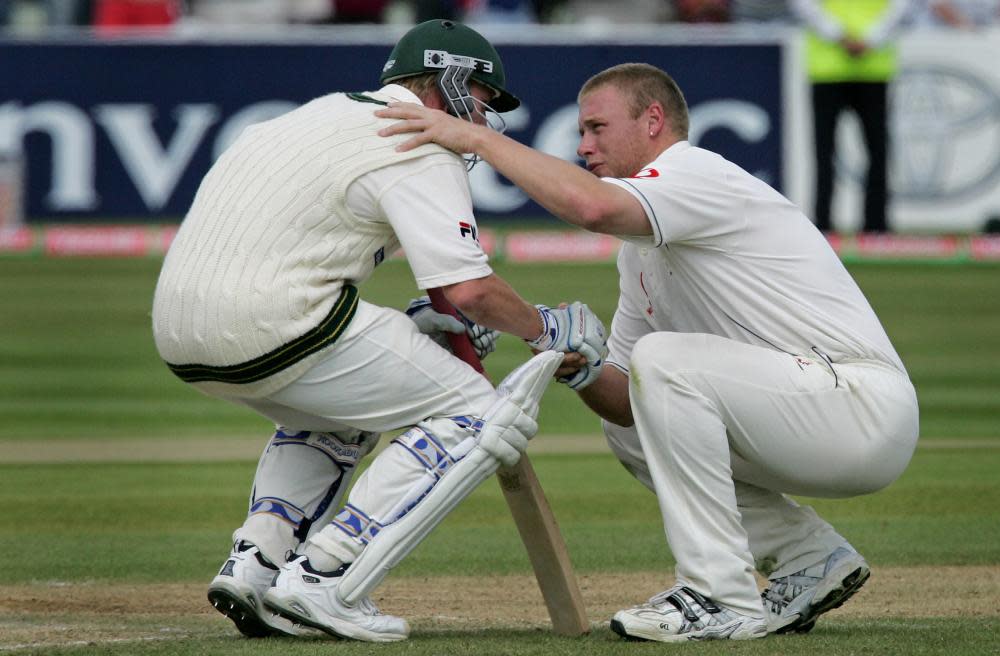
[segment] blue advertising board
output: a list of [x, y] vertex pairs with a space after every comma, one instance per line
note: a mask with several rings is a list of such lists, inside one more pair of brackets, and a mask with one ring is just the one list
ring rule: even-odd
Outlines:
[[[22, 155], [27, 177], [26, 212], [29, 222], [175, 221], [183, 216], [210, 164], [246, 125], [270, 118], [312, 98], [332, 91], [376, 89], [378, 75], [392, 44], [339, 43], [330, 39], [314, 42], [218, 42], [187, 40], [34, 42], [0, 40], [0, 151]], [[498, 43], [507, 71], [509, 89], [522, 98], [525, 107], [508, 116], [509, 134], [520, 141], [568, 159], [574, 158], [577, 136], [575, 99], [578, 88], [591, 75], [618, 62], [641, 61], [659, 66], [674, 76], [686, 95], [692, 114], [692, 142], [720, 153], [780, 188], [783, 174], [782, 113], [782, 46], [778, 42], [726, 44]], [[472, 171], [474, 197], [479, 214], [497, 217], [544, 216], [544, 212], [484, 165]]]

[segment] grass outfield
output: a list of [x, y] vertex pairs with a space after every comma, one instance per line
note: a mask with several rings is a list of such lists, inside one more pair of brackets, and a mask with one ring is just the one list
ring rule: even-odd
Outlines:
[[[546, 616], [530, 577], [530, 567], [495, 483], [482, 486], [394, 572], [382, 590], [385, 610], [404, 613], [414, 621], [414, 638], [401, 646], [378, 646], [322, 641], [246, 641], [204, 601], [204, 587], [224, 557], [231, 530], [244, 514], [254, 463], [245, 457], [209, 462], [186, 462], [206, 438], [266, 440], [270, 427], [249, 413], [202, 396], [176, 381], [154, 356], [148, 315], [158, 260], [0, 259], [0, 453], [29, 452], [42, 441], [76, 454], [109, 441], [128, 453], [123, 462], [10, 464], [0, 460], [0, 652], [50, 654], [282, 654], [417, 654], [630, 654], [664, 647], [620, 641], [607, 630], [607, 617], [618, 607], [639, 601], [669, 584], [672, 561], [665, 547], [655, 499], [604, 452], [537, 452], [532, 458], [560, 523], [581, 580], [594, 632], [582, 639], [557, 638], [547, 631]], [[690, 654], [996, 654], [995, 636], [1000, 630], [1000, 477], [1000, 339], [1000, 266], [891, 265], [853, 265], [853, 272], [879, 313], [916, 384], [921, 403], [922, 443], [904, 477], [884, 491], [852, 500], [808, 500], [869, 558], [875, 574], [856, 600], [825, 618], [810, 636], [774, 637], [746, 644], [698, 644], [681, 648]], [[618, 293], [613, 265], [502, 265], [497, 268], [531, 301], [586, 300], [608, 321]], [[542, 404], [542, 435], [594, 434], [598, 424], [564, 388], [553, 385]], [[366, 299], [400, 307], [415, 293], [405, 264], [390, 261], [361, 290]], [[485, 364], [496, 380], [527, 356], [523, 345], [506, 337]], [[142, 445], [176, 438], [178, 458], [150, 462]]]
[[[63, 581], [117, 581], [135, 583], [205, 580], [220, 566], [220, 548], [244, 513], [255, 462], [225, 463], [161, 463], [0, 466], [0, 496], [4, 509], [0, 553], [18, 556], [0, 559], [0, 582]], [[1000, 507], [1000, 449], [920, 449], [903, 477], [883, 492], [847, 500], [812, 500], [808, 503], [843, 532], [874, 563], [890, 567], [1000, 565], [1000, 523], [996, 522], [996, 509]], [[553, 507], [579, 572], [668, 570], [673, 562], [665, 548], [655, 497], [632, 479], [608, 454], [536, 454], [531, 458]], [[475, 491], [395, 572], [401, 576], [513, 574], [531, 571], [507, 513], [499, 486], [490, 483]]]
[[[0, 258], [0, 440], [19, 440], [27, 437], [84, 438], [189, 437], [265, 434], [269, 426], [246, 411], [205, 397], [177, 381], [157, 358], [151, 339], [149, 313], [159, 262], [154, 259], [68, 259]], [[873, 304], [911, 374], [920, 397], [922, 438], [997, 438], [1000, 415], [1000, 265], [955, 266], [886, 264], [852, 266], [852, 271]], [[530, 301], [547, 303], [583, 299], [609, 324], [617, 299], [617, 275], [610, 264], [498, 265], [497, 269]], [[542, 404], [541, 424], [546, 432], [565, 434], [600, 432], [598, 422], [567, 389], [554, 385]], [[364, 299], [401, 308], [416, 293], [407, 265], [395, 260], [384, 264], [361, 289]], [[528, 356], [524, 345], [507, 336], [485, 363], [496, 380]]]
[[[5, 510], [0, 533], [0, 629], [0, 652], [44, 654], [168, 655], [221, 654], [371, 654], [374, 646], [322, 641], [246, 641], [204, 601], [205, 586], [224, 558], [231, 529], [243, 514], [253, 462], [157, 463], [0, 465], [0, 500]], [[523, 550], [496, 484], [481, 485], [375, 592], [383, 609], [409, 617], [415, 629], [412, 642], [378, 648], [382, 653], [424, 656], [465, 653], [562, 655], [648, 653], [661, 647], [621, 642], [607, 629], [607, 620], [616, 609], [635, 604], [669, 585], [672, 561], [664, 546], [655, 500], [606, 454], [545, 454], [532, 457], [571, 552], [593, 629], [589, 637], [571, 639], [552, 636]], [[809, 636], [776, 636], [750, 644], [707, 644], [682, 647], [696, 654], [996, 654], [995, 636], [1000, 629], [1000, 532], [995, 509], [1000, 506], [1000, 448], [924, 448], [898, 482], [881, 493], [844, 501], [817, 501], [812, 504], [870, 558], [874, 577], [851, 603], [826, 617]]]

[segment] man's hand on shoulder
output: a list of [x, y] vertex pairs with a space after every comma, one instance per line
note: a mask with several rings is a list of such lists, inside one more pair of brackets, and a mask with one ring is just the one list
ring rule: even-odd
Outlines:
[[454, 117], [441, 110], [431, 109], [418, 104], [393, 101], [386, 108], [375, 110], [375, 115], [381, 118], [399, 119], [394, 123], [378, 131], [379, 136], [387, 137], [400, 134], [413, 133], [413, 137], [396, 147], [398, 151], [404, 152], [428, 143], [436, 143], [459, 154], [476, 153], [482, 130], [489, 132], [489, 128], [478, 126], [468, 121]]

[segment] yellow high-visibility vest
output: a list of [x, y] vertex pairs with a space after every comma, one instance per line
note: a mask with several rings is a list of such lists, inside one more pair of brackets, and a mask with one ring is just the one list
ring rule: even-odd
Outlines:
[[[807, 36], [806, 48], [807, 68], [810, 79], [813, 83], [856, 81], [883, 82], [893, 78], [897, 67], [895, 47], [890, 44], [856, 58], [851, 56], [837, 43], [827, 42], [811, 32]], [[876, 24], [889, 8], [889, 0], [822, 0], [823, 8], [843, 26], [847, 35], [862, 40], [870, 28]]]

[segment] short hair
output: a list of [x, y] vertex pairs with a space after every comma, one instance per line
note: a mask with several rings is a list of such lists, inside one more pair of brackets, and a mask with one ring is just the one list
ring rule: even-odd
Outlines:
[[395, 80], [394, 83], [405, 87], [412, 92], [423, 101], [426, 95], [429, 91], [437, 88], [436, 83], [438, 75], [437, 71], [415, 75]]
[[654, 102], [659, 102], [663, 108], [667, 119], [676, 137], [683, 139], [688, 138], [689, 124], [688, 108], [682, 92], [673, 78], [659, 68], [643, 63], [624, 63], [601, 71], [585, 82], [578, 95], [578, 99], [604, 85], [613, 85], [625, 95], [633, 119], [637, 118]]

